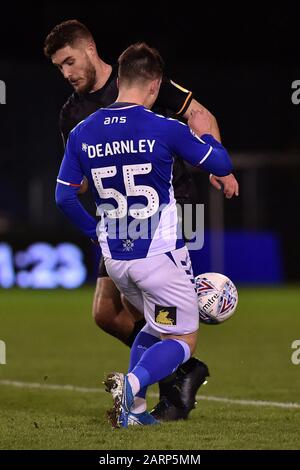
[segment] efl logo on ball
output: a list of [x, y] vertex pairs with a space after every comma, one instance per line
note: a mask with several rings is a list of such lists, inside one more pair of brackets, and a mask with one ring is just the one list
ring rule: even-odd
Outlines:
[[236, 309], [238, 301], [238, 295], [236, 287], [230, 279], [224, 275], [219, 273], [205, 273], [198, 275], [195, 279], [195, 286], [198, 298], [199, 314], [200, 323], [201, 322], [208, 324], [218, 324], [223, 322], [232, 316]]

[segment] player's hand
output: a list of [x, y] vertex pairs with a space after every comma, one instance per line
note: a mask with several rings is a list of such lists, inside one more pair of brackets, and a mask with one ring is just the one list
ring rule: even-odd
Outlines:
[[226, 198], [230, 199], [233, 195], [238, 196], [239, 194], [239, 185], [236, 179], [233, 174], [230, 174], [226, 176], [220, 177], [222, 176], [216, 176], [212, 174], [210, 174], [209, 178], [211, 183], [216, 189], [221, 190], [223, 186], [223, 192]]
[[78, 194], [82, 194], [86, 192], [87, 192], [88, 188], [88, 181], [86, 177], [83, 177], [83, 179], [79, 189], [77, 193]]
[[190, 116], [188, 120], [188, 124], [190, 128], [191, 129], [200, 137], [204, 134], [211, 134], [212, 132], [213, 118], [210, 112], [204, 108], [203, 108], [195, 110], [191, 110]]

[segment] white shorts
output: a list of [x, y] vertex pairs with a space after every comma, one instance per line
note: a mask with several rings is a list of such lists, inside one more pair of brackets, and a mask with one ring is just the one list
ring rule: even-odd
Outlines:
[[194, 286], [194, 278], [188, 249], [184, 247], [171, 252], [147, 258], [125, 261], [106, 258], [105, 265], [109, 275], [119, 289], [125, 296], [144, 316], [150, 327], [160, 333], [181, 335], [195, 332], [199, 325], [199, 315], [197, 297]]

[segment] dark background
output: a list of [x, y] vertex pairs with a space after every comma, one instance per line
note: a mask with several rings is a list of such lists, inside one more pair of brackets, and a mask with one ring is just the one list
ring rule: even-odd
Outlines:
[[[299, 60], [299, 8], [292, 4], [283, 6], [248, 3], [239, 5], [194, 3], [177, 6], [172, 2], [85, 2], [80, 3], [68, 2], [56, 2], [13, 4], [6, 6], [1, 17], [0, 40], [0, 79], [6, 82], [7, 104], [0, 106], [0, 152], [1, 158], [0, 241], [9, 243], [14, 249], [24, 248], [31, 241], [42, 240], [54, 243], [64, 240], [74, 241], [84, 247], [89, 258], [94, 256], [86, 241], [68, 224], [55, 207], [54, 198], [55, 180], [63, 152], [58, 126], [59, 109], [72, 91], [59, 73], [45, 58], [42, 51], [45, 36], [58, 23], [67, 19], [76, 18], [88, 26], [95, 38], [100, 56], [108, 63], [114, 63], [121, 52], [131, 43], [142, 40], [159, 49], [166, 63], [168, 75], [175, 81], [194, 91], [195, 97], [215, 115], [218, 121], [224, 145], [229, 149], [236, 167], [235, 173], [241, 184], [240, 196], [237, 200], [217, 202], [218, 212], [229, 238], [225, 240], [227, 273], [231, 272], [227, 265], [233, 257], [248, 253], [255, 255], [256, 274], [243, 276], [232, 274], [237, 281], [264, 282], [257, 273], [269, 268], [275, 274], [264, 281], [298, 280], [300, 259], [298, 228], [300, 195], [298, 178], [300, 138], [299, 127], [300, 107], [291, 103], [292, 81], [300, 79]], [[213, 204], [210, 188], [205, 175], [194, 175], [198, 190], [198, 201], [206, 204], [206, 227], [214, 229]], [[275, 236], [275, 246], [260, 266], [259, 261]], [[262, 244], [262, 235], [270, 236]], [[245, 265], [251, 261], [245, 256]], [[231, 238], [233, 234], [243, 238]]]

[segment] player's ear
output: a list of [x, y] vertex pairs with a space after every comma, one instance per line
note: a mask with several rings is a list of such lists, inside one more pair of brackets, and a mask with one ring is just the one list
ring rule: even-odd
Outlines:
[[163, 77], [159, 78], [155, 81], [157, 82], [156, 85], [156, 91], [158, 92], [160, 88], [162, 82], [162, 78]]
[[159, 79], [155, 79], [151, 81], [150, 90], [150, 94], [153, 95], [158, 93], [161, 83], [161, 78]]
[[89, 41], [86, 45], [86, 50], [89, 57], [96, 57], [97, 53], [97, 51], [95, 43], [93, 41]]

